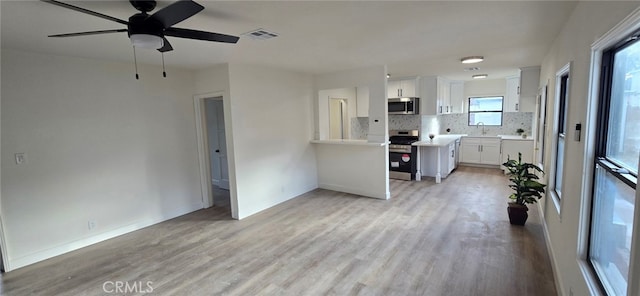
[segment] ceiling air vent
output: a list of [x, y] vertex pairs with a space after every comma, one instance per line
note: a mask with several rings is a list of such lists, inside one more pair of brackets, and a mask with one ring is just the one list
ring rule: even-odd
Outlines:
[[241, 35], [249, 37], [253, 39], [262, 40], [273, 38], [278, 36], [278, 34], [277, 33], [268, 31], [264, 29], [260, 28], [243, 34]]

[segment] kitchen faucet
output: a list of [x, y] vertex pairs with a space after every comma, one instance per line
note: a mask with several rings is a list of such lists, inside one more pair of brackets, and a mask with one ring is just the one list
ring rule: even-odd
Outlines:
[[478, 122], [476, 126], [479, 127], [481, 124], [482, 126], [482, 135], [485, 135], [486, 134], [485, 127], [484, 123], [482, 122]]

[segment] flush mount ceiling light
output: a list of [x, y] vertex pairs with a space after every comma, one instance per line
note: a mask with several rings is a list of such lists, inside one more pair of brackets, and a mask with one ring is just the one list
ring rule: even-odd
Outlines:
[[465, 64], [468, 64], [481, 62], [485, 59], [484, 58], [483, 56], [468, 56], [470, 57], [465, 57], [461, 59], [461, 62]]
[[484, 79], [488, 77], [488, 74], [476, 74], [478, 75], [473, 75], [472, 78], [475, 79]]

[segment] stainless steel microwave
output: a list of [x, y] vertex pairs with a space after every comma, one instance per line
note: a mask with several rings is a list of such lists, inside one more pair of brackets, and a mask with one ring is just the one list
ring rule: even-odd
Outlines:
[[419, 98], [413, 97], [407, 97], [403, 98], [388, 98], [388, 114], [419, 114]]

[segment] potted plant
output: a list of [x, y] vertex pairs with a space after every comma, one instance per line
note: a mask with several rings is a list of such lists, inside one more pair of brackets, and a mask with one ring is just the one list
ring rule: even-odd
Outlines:
[[536, 171], [544, 174], [543, 170], [531, 163], [523, 163], [521, 159], [521, 153], [518, 153], [518, 161], [508, 158], [507, 162], [502, 165], [507, 168], [509, 179], [511, 183], [509, 186], [514, 191], [509, 197], [514, 202], [509, 202], [507, 210], [509, 215], [510, 223], [514, 225], [524, 225], [528, 217], [526, 204], [531, 203], [536, 203], [542, 196], [545, 191], [545, 185], [538, 182], [539, 177], [534, 173]]

